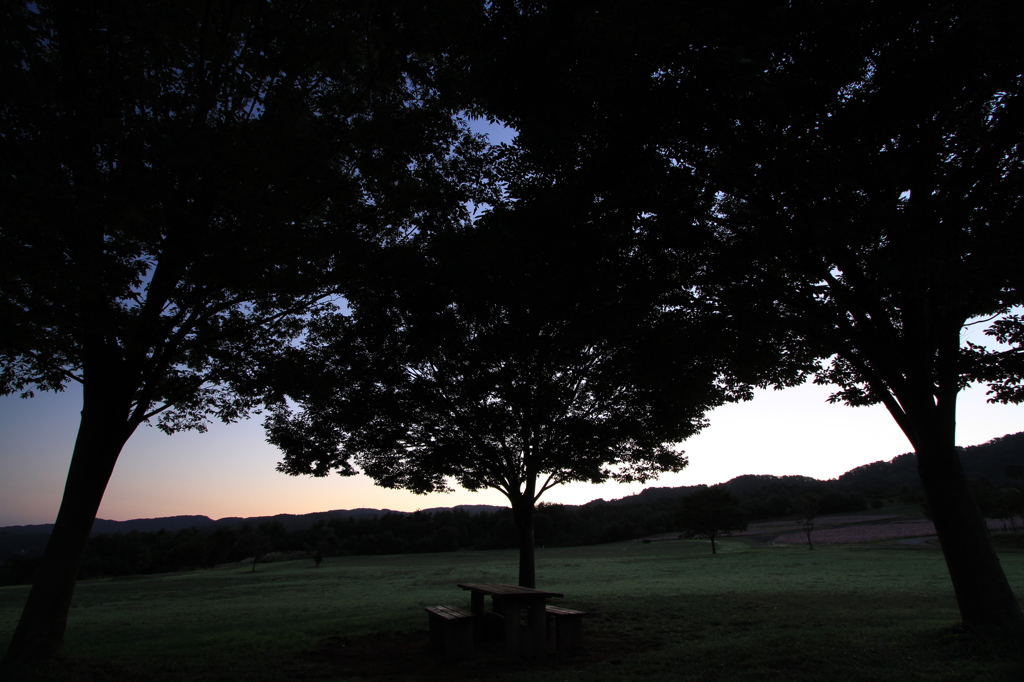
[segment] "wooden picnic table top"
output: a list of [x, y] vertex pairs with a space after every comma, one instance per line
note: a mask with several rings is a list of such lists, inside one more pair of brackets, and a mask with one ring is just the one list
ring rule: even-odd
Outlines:
[[546, 597], [556, 597], [563, 598], [564, 594], [512, 585], [488, 583], [459, 583], [458, 587], [480, 593], [493, 596], [523, 596]]

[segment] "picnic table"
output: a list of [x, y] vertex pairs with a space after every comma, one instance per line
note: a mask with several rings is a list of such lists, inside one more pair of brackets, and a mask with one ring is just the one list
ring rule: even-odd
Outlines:
[[[462, 583], [457, 586], [471, 592], [471, 612], [479, 617], [484, 615], [484, 598], [489, 595], [492, 599], [492, 611], [504, 618], [504, 640], [506, 654], [516, 656], [521, 654], [528, 658], [540, 659], [543, 655], [545, 643], [546, 611], [545, 613], [546, 600], [550, 597], [564, 597], [564, 594], [511, 585], [484, 583]], [[520, 643], [520, 615], [523, 610], [527, 610], [527, 639]]]

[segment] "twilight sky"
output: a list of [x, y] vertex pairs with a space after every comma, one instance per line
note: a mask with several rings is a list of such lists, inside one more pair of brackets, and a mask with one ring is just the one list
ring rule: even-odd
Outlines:
[[[140, 427], [122, 452], [98, 517], [117, 520], [193, 514], [215, 518], [309, 512], [366, 507], [411, 511], [418, 509], [461, 504], [505, 504], [504, 497], [493, 491], [422, 496], [377, 487], [366, 477], [294, 478], [275, 472], [278, 451], [264, 441], [260, 417], [236, 425], [215, 424], [207, 434], [188, 433], [166, 436], [154, 428]], [[752, 402], [724, 406], [710, 414], [711, 426], [683, 445], [691, 463], [682, 473], [665, 476], [647, 486], [673, 486], [720, 483], [743, 474], [805, 475], [831, 479], [858, 465], [891, 458], [911, 448], [883, 407], [857, 408], [826, 404], [830, 388], [807, 385], [792, 389], [759, 392]], [[55, 520], [76, 432], [81, 393], [70, 390], [62, 394], [40, 394], [28, 401], [12, 396], [0, 398], [0, 526], [48, 523]], [[961, 395], [958, 425], [958, 444], [972, 445], [1024, 429], [1024, 407], [985, 404], [984, 388], [972, 388]], [[646, 485], [577, 484], [558, 487], [545, 494], [546, 501], [579, 504], [598, 498], [613, 499], [636, 493]]]

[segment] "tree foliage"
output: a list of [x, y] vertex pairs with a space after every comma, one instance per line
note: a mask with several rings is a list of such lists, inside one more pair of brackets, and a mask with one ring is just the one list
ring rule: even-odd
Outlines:
[[402, 239], [412, 228], [464, 212], [469, 171], [462, 160], [477, 150], [452, 119], [457, 103], [440, 95], [436, 83], [451, 66], [440, 46], [470, 18], [449, 2], [433, 11], [400, 3], [209, 2], [130, 3], [5, 3], [2, 25], [5, 104], [0, 110], [0, 192], [4, 202], [0, 228], [0, 390], [30, 396], [33, 390], [59, 390], [72, 381], [83, 384], [84, 408], [65, 495], [46, 559], [8, 654], [15, 658], [53, 656], [60, 643], [75, 578], [93, 518], [120, 450], [138, 425], [152, 422], [168, 433], [193, 428], [202, 430], [210, 417], [233, 422], [256, 406], [256, 398], [237, 389], [250, 376], [255, 359], [275, 352], [296, 335], [308, 310], [356, 275], [379, 243]]
[[548, 203], [537, 199], [494, 211], [476, 224], [427, 239], [420, 252], [402, 260], [394, 289], [376, 288], [354, 295], [352, 316], [324, 316], [312, 325], [297, 366], [286, 366], [282, 373], [295, 378], [285, 391], [298, 409], [282, 405], [268, 422], [271, 440], [285, 452], [280, 468], [287, 473], [324, 475], [333, 469], [347, 473], [352, 462], [381, 485], [423, 492], [447, 490], [452, 481], [469, 490], [498, 489], [509, 499], [521, 531], [521, 581], [532, 584], [533, 508], [543, 493], [555, 485], [575, 481], [645, 481], [665, 471], [679, 471], [687, 461], [674, 446], [704, 426], [704, 412], [724, 402], [748, 397], [750, 389], [727, 364], [725, 328], [714, 321], [715, 311], [660, 300], [647, 262], [633, 257], [635, 230], [622, 228], [618, 218], [576, 212], [567, 193], [557, 192]]
[[[634, 15], [613, 3], [582, 6], [533, 5], [521, 13], [516, 3], [495, 3], [506, 25], [515, 25], [539, 45], [532, 60], [548, 66], [533, 84], [529, 66], [507, 68], [515, 96], [494, 95], [500, 115], [525, 130], [522, 145], [534, 144], [533, 155], [570, 176], [593, 167], [618, 165], [618, 177], [642, 177], [644, 196], [654, 196], [647, 211], [665, 220], [674, 208], [663, 196], [716, 197], [715, 206], [702, 215], [715, 237], [703, 252], [709, 276], [701, 289], [756, 325], [773, 318], [790, 332], [771, 335], [770, 346], [814, 349], [826, 363], [816, 378], [839, 387], [833, 400], [851, 405], [884, 404], [912, 443], [966, 626], [978, 632], [1024, 632], [1024, 619], [993, 552], [955, 448], [956, 395], [973, 381], [988, 383], [993, 400], [1019, 401], [1022, 374], [1020, 332], [1021, 174], [1021, 54], [1014, 38], [1024, 24], [1020, 3], [1006, 2], [847, 2], [644, 3]], [[567, 123], [546, 136], [540, 102], [556, 99]], [[961, 333], [972, 324], [985, 324], [998, 346], [961, 342]], [[571, 44], [549, 40], [560, 31], [574, 32]], [[601, 186], [607, 198], [617, 195], [613, 182]], [[519, 105], [524, 90], [540, 97]], [[620, 192], [639, 191], [627, 179]]]
[[[790, 64], [759, 63], [773, 73], [770, 81], [757, 75], [762, 87], [744, 100], [726, 151], [746, 148], [750, 164], [733, 163], [719, 175], [729, 195], [723, 205], [733, 218], [727, 228], [747, 237], [748, 255], [761, 254], [766, 288], [804, 317], [822, 323], [836, 356], [818, 379], [841, 387], [833, 399], [852, 405], [884, 403], [916, 448], [924, 446], [922, 414], [954, 399], [957, 391], [970, 381], [990, 381], [993, 400], [1012, 401], [1020, 381], [1018, 316], [1009, 312], [1024, 302], [1013, 254], [1023, 245], [1020, 229], [1022, 158], [1019, 142], [1021, 95], [1020, 59], [1009, 37], [1022, 16], [1001, 3], [983, 3], [977, 7], [920, 3], [904, 13], [861, 7], [847, 18], [856, 23], [846, 46], [808, 40], [798, 31], [787, 49]], [[961, 329], [981, 317], [992, 323], [985, 332], [1009, 349], [989, 350], [976, 343], [960, 344]], [[833, 66], [816, 80], [813, 62], [837, 54]], [[796, 117], [782, 98], [800, 89]], [[766, 245], [781, 240], [802, 247], [783, 253]], [[830, 33], [822, 15], [811, 19]]]
[[[576, 143], [578, 134], [557, 141], [538, 126], [534, 83], [524, 99], [507, 100], [512, 89], [493, 85], [534, 77], [535, 33], [545, 34], [539, 50], [554, 49], [548, 20], [573, 22], [573, 12], [492, 3], [484, 35], [494, 38], [475, 58], [471, 84], [477, 112], [516, 125], [518, 144], [507, 152], [501, 180], [510, 200], [470, 231], [468, 252], [444, 251], [464, 238], [445, 233], [428, 241], [427, 268], [387, 302], [379, 291], [353, 295], [354, 318], [336, 319], [311, 335], [307, 350], [318, 368], [331, 367], [333, 373], [312, 379], [315, 389], [294, 387], [285, 392], [300, 404], [298, 414], [283, 406], [269, 423], [271, 439], [285, 450], [284, 472], [323, 475], [332, 469], [351, 473], [350, 459], [381, 484], [419, 491], [443, 490], [451, 479], [469, 489], [494, 487], [509, 496], [521, 531], [521, 582], [532, 585], [532, 507], [547, 488], [567, 481], [643, 480], [685, 463], [669, 446], [702, 428], [704, 412], [724, 402], [750, 398], [752, 387], [798, 383], [814, 357], [801, 340], [737, 297], [729, 306], [699, 280], [710, 276], [703, 251], [711, 245], [705, 217], [715, 197], [690, 171], [650, 148], [642, 149], [601, 129], [582, 128], [599, 153]], [[572, 106], [573, 93], [561, 93], [550, 101], [556, 107]], [[623, 170], [621, 156], [640, 153]], [[667, 192], [664, 173], [677, 180]], [[301, 369], [286, 372], [292, 376], [310, 376]], [[587, 154], [586, 162], [562, 152]], [[623, 68], [635, 75], [635, 63]]]
[[[10, 97], [3, 111], [5, 216], [3, 223], [3, 387], [4, 391], [59, 390], [70, 381], [81, 382], [91, 344], [144, 389], [133, 399], [127, 420], [134, 425], [156, 416], [165, 431], [200, 427], [209, 414], [234, 420], [251, 404], [219, 388], [262, 332], [294, 333], [296, 314], [344, 279], [378, 240], [399, 238], [441, 205], [431, 193], [452, 186], [458, 132], [412, 50], [414, 40], [390, 7], [365, 17], [355, 5], [315, 3], [301, 9], [283, 4], [162, 3], [102, 12], [84, 5], [57, 9], [45, 3], [29, 3], [4, 22], [12, 58], [4, 61]], [[459, 207], [454, 196], [444, 209]]]
[[[917, 3], [894, 8], [852, 2], [838, 15], [822, 4], [818, 11], [779, 14], [792, 25], [787, 40], [772, 51], [748, 56], [753, 63], [741, 97], [730, 111], [719, 163], [708, 172], [722, 187], [722, 237], [748, 265], [750, 277], [778, 310], [834, 354], [816, 380], [839, 387], [831, 400], [853, 406], [883, 403], [914, 447], [925, 496], [932, 511], [965, 624], [977, 632], [1024, 634], [1024, 618], [998, 563], [955, 446], [957, 393], [972, 381], [988, 382], [993, 401], [1019, 401], [1021, 380], [1020, 318], [1013, 310], [1024, 302], [1016, 256], [1024, 247], [1022, 188], [1024, 160], [1020, 142], [1024, 63], [1012, 37], [1024, 24], [1024, 14], [1016, 3]], [[965, 329], [990, 322], [986, 333], [1005, 345], [996, 349], [960, 340]]]
[[680, 503], [678, 515], [679, 524], [687, 537], [702, 537], [710, 540], [713, 554], [717, 553], [716, 539], [724, 535], [730, 535], [734, 532], [746, 530], [748, 524], [747, 519], [741, 508], [740, 501], [729, 489], [722, 486], [700, 488], [685, 496]]

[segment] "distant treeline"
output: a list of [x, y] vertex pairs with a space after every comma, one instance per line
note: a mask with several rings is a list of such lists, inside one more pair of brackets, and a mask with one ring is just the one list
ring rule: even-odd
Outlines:
[[[462, 549], [495, 549], [516, 547], [515, 524], [509, 509], [477, 512], [455, 509], [412, 513], [386, 513], [376, 516], [320, 518], [304, 528], [287, 527], [279, 521], [166, 531], [137, 530], [93, 536], [79, 578], [149, 574], [200, 569], [282, 553], [327, 559], [339, 556], [456, 551]], [[738, 497], [750, 522], [795, 514], [804, 498], [813, 497], [819, 515], [855, 512], [890, 503], [923, 503], [913, 455], [901, 455], [888, 462], [878, 462], [857, 468], [835, 480], [825, 481], [799, 476], [741, 476], [724, 484]], [[537, 547], [575, 546], [619, 541], [676, 532], [680, 499], [699, 487], [675, 488], [650, 488], [637, 495], [609, 502], [600, 500], [581, 506], [539, 504], [534, 522]], [[962, 459], [984, 513], [993, 519], [1019, 513], [1024, 505], [1024, 432], [962, 450]], [[13, 552], [0, 567], [0, 585], [30, 583], [39, 552]]]
[[[340, 518], [317, 522], [307, 529], [289, 531], [278, 521], [211, 530], [143, 531], [99, 535], [91, 538], [79, 579], [193, 570], [279, 554], [307, 553], [311, 560], [318, 554], [324, 558], [341, 556], [455, 551], [461, 549], [496, 549], [517, 547], [516, 527], [510, 509], [473, 514], [459, 509], [408, 514], [391, 513], [369, 518]], [[535, 536], [538, 547], [572, 546], [605, 543], [675, 532], [678, 502], [684, 491], [670, 498], [626, 505], [600, 502], [582, 506], [539, 505], [535, 520]], [[0, 584], [29, 583], [39, 556], [13, 555], [0, 568]], [[788, 503], [775, 494], [770, 499], [744, 498], [745, 507], [753, 519], [788, 513]], [[830, 493], [821, 502], [830, 513], [865, 509], [867, 503], [863, 495]]]

